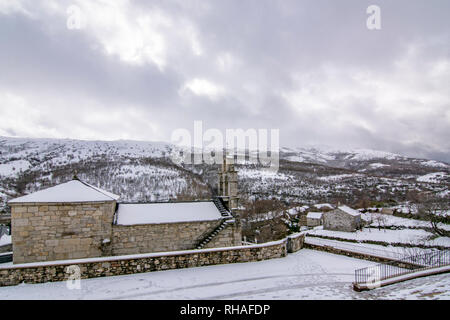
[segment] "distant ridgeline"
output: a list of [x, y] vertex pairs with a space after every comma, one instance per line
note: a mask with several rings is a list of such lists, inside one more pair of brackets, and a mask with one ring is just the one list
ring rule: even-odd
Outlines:
[[[81, 180], [121, 195], [121, 200], [133, 202], [209, 199], [218, 192], [217, 177], [217, 165], [175, 165], [169, 156], [176, 146], [166, 143], [127, 141], [89, 141], [46, 139], [23, 139], [0, 137], [0, 212], [9, 212], [7, 205], [8, 200], [65, 182], [71, 179], [75, 170]], [[450, 173], [448, 164], [432, 160], [413, 159], [390, 153], [363, 149], [349, 150], [338, 150], [318, 148], [281, 148], [280, 153], [280, 170], [275, 173], [266, 172], [253, 165], [236, 164], [241, 206], [249, 199], [276, 199], [293, 204], [299, 202], [305, 203], [338, 202], [353, 204], [363, 200], [392, 203], [405, 201], [408, 190], [414, 189], [444, 197], [449, 195]]]

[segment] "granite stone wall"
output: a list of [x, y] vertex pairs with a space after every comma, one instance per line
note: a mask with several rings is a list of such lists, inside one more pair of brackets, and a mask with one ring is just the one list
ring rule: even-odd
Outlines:
[[[174, 223], [169, 223], [145, 225], [113, 225], [112, 251], [112, 255], [119, 255], [140, 253], [159, 252], [182, 250], [187, 250], [195, 248], [198, 242], [220, 225], [223, 220], [215, 220], [211, 221]], [[221, 231], [209, 244], [213, 247], [223, 247], [241, 245], [240, 230], [236, 231], [230, 226]]]
[[108, 242], [112, 235], [112, 224], [116, 201], [106, 202], [64, 203], [43, 203], [11, 204], [11, 215], [12, 241], [14, 248], [13, 260], [14, 264], [41, 261], [47, 261], [93, 257], [112, 254]]
[[232, 246], [238, 246], [242, 245], [242, 239], [241, 228], [235, 223], [227, 223], [226, 227], [217, 234], [210, 242], [206, 244], [204, 248], [216, 248]]
[[289, 235], [287, 238], [287, 250], [289, 253], [293, 253], [298, 251], [298, 250], [302, 249], [304, 245], [305, 235], [304, 233], [296, 233], [298, 234]]
[[94, 258], [61, 262], [56, 261], [39, 263], [26, 264], [9, 267], [0, 267], [0, 286], [16, 285], [20, 283], [41, 283], [68, 280], [71, 274], [69, 266], [77, 266], [80, 271], [81, 279], [131, 274], [154, 271], [232, 263], [250, 262], [285, 257], [287, 253], [287, 238], [279, 241], [258, 245], [223, 248], [194, 250], [153, 254], [147, 254], [113, 257]]

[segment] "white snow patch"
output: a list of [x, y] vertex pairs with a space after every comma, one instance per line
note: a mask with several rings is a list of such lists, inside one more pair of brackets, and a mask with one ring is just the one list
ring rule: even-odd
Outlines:
[[422, 161], [421, 164], [426, 166], [433, 167], [438, 167], [447, 168], [448, 166], [447, 164], [433, 160], [430, 160], [426, 161]]
[[349, 207], [344, 205], [340, 206], [337, 208], [343, 211], [348, 214], [352, 215], [353, 216], [359, 216], [360, 214], [360, 212]]
[[316, 219], [321, 219], [322, 217], [322, 212], [308, 212], [307, 217], [307, 218]]
[[449, 179], [450, 177], [446, 172], [433, 172], [435, 173], [431, 173], [423, 175], [417, 178], [416, 180], [419, 182], [439, 183], [446, 179]]
[[0, 176], [9, 177], [16, 177], [22, 172], [28, 170], [31, 166], [30, 162], [29, 162], [25, 160], [14, 160], [16, 161], [11, 161], [6, 163], [0, 164]]
[[222, 218], [221, 214], [213, 202], [181, 202], [179, 203], [159, 203], [137, 204], [119, 204], [117, 224], [122, 225], [150, 224], [161, 223], [174, 223], [179, 222], [202, 221], [218, 220]]
[[35, 203], [44, 202], [48, 203], [67, 202], [93, 202], [117, 200], [119, 196], [113, 194], [77, 180], [71, 180], [71, 181], [52, 187], [21, 197], [9, 201], [9, 203]]
[[12, 243], [11, 242], [11, 236], [9, 235], [3, 235], [0, 239], [0, 246], [8, 244]]
[[321, 204], [315, 204], [314, 207], [319, 209], [326, 208], [332, 209], [334, 208], [331, 204], [325, 203]]
[[365, 175], [359, 174], [338, 174], [340, 175], [335, 175], [320, 177], [316, 178], [319, 180], [326, 181], [334, 181], [341, 180], [347, 178], [363, 177]]
[[375, 169], [384, 167], [389, 166], [391, 165], [380, 163], [373, 163], [369, 165], [371, 168]]

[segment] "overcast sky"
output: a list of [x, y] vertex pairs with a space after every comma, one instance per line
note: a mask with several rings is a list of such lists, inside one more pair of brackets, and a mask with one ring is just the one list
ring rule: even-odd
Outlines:
[[[0, 136], [45, 137], [106, 140], [125, 139], [170, 141], [171, 133], [178, 128], [193, 130], [194, 120], [202, 120], [204, 128], [256, 128], [280, 128], [280, 143], [283, 147], [322, 144], [338, 147], [361, 147], [450, 161], [450, 34], [450, 1], [312, 0], [277, 1], [251, 0], [106, 1], [0, 0]], [[377, 4], [381, 10], [381, 30], [369, 30], [366, 25], [368, 5]]]

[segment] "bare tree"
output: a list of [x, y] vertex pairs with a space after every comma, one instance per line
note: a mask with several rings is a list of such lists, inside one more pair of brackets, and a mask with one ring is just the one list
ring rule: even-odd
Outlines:
[[386, 225], [386, 220], [387, 220], [385, 215], [381, 213], [376, 213], [375, 215], [374, 213], [376, 223], [377, 221], [378, 230], [382, 230], [380, 229], [383, 228], [385, 229]]
[[445, 218], [444, 214], [449, 211], [449, 203], [447, 199], [443, 198], [433, 198], [429, 197], [418, 204], [418, 216], [425, 220], [430, 222], [432, 229], [433, 233], [442, 236], [450, 236], [450, 232], [443, 229], [439, 228], [439, 223], [441, 223]]

